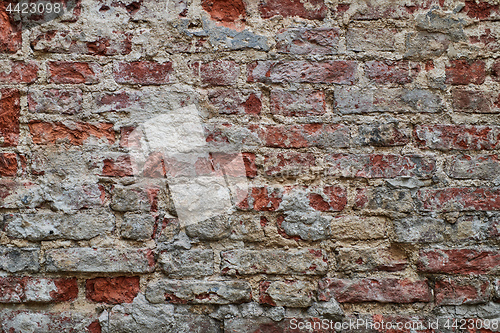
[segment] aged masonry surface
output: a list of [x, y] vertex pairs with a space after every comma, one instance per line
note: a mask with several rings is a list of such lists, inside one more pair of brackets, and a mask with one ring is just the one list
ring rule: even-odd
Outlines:
[[[0, 333], [197, 332], [204, 333], [337, 332], [334, 323], [346, 324], [344, 332], [395, 332], [386, 323], [414, 325], [413, 333], [453, 331], [452, 323], [466, 321], [469, 333], [500, 331], [500, 2], [492, 0], [49, 0], [62, 6], [64, 13], [21, 16], [11, 10], [17, 1], [0, 1]], [[352, 329], [349, 322], [371, 323]]]

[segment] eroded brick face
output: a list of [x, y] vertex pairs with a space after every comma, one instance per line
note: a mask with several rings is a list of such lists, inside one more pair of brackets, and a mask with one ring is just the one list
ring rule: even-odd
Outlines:
[[[498, 332], [493, 320], [500, 320], [500, 80], [500, 7], [496, 0], [353, 1], [349, 0], [60, 0], [67, 13], [55, 18], [44, 12], [26, 17], [6, 11], [18, 1], [0, 0], [0, 333], [121, 333], [194, 332], [213, 333], [406, 332], [427, 333], [461, 330], [445, 327], [446, 320], [471, 320], [468, 333]], [[404, 328], [382, 326], [389, 322], [403, 324]], [[428, 326], [440, 319], [439, 328]]]

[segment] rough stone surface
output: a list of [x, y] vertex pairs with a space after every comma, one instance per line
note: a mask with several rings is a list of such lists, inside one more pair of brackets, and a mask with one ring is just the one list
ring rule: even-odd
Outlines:
[[277, 250], [234, 250], [221, 253], [222, 263], [222, 273], [231, 275], [238, 274], [246, 275], [259, 273], [276, 274], [286, 274], [291, 272], [301, 275], [308, 275], [325, 274], [327, 267], [327, 262], [325, 253], [318, 249], [306, 249], [302, 250], [293, 250], [289, 251]]
[[48, 271], [57, 272], [119, 272], [124, 273], [128, 272], [141, 273], [150, 272], [154, 270], [154, 259], [151, 250], [147, 249], [130, 250], [110, 249], [72, 248], [70, 249], [57, 249], [46, 251], [46, 266]]
[[163, 270], [167, 275], [180, 277], [189, 276], [197, 277], [211, 275], [214, 273], [214, 254], [212, 250], [190, 250], [188, 251], [178, 251], [172, 252], [170, 251], [161, 253], [158, 260]]
[[9, 237], [34, 241], [60, 239], [82, 240], [89, 239], [111, 232], [114, 228], [114, 217], [110, 212], [101, 210], [90, 210], [87, 212], [73, 215], [48, 212], [38, 212], [34, 214], [10, 214], [4, 215], [3, 220], [4, 230]]
[[158, 282], [149, 284], [146, 291], [146, 298], [153, 303], [162, 303], [164, 302], [176, 304], [226, 304], [248, 302], [251, 298], [252, 293], [250, 285], [246, 282], [234, 281], [214, 281], [192, 280], [162, 280]]

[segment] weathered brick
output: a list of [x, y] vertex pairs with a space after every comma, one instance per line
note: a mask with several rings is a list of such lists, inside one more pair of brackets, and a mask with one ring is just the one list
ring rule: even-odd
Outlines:
[[500, 113], [500, 96], [498, 92], [486, 90], [472, 90], [456, 88], [452, 90], [452, 104], [454, 111], [458, 112], [477, 113]]
[[159, 257], [158, 261], [165, 273], [170, 276], [178, 276], [182, 277], [189, 276], [198, 277], [212, 275], [214, 272], [214, 254], [212, 250], [198, 249], [184, 251], [180, 250], [174, 251], [162, 252]]
[[446, 235], [446, 222], [441, 219], [430, 217], [424, 217], [416, 216], [414, 217], [410, 217], [394, 220], [394, 230], [397, 242], [406, 243], [423, 243], [442, 242]]
[[11, 273], [18, 272], [36, 272], [40, 269], [39, 260], [39, 249], [35, 248], [22, 248], [4, 247], [0, 247], [0, 270], [6, 271]]
[[116, 177], [128, 177], [134, 175], [134, 167], [133, 167], [130, 155], [126, 154], [121, 154], [117, 156], [105, 158], [103, 161], [103, 166], [102, 170], [101, 175], [105, 176]]
[[94, 84], [99, 82], [100, 76], [102, 71], [100, 65], [93, 63], [80, 62], [60, 61], [53, 61], [48, 64], [49, 77], [48, 79], [50, 83], [71, 84], [77, 84], [81, 83], [90, 84]]
[[436, 168], [436, 163], [434, 158], [429, 156], [415, 155], [401, 155], [361, 154], [357, 155], [335, 154], [330, 154], [325, 157], [325, 164], [327, 169], [324, 174], [339, 177], [382, 178], [393, 178], [402, 176], [406, 176], [427, 178], [431, 177]]
[[0, 278], [0, 303], [14, 303], [37, 302], [51, 303], [71, 301], [77, 298], [78, 292], [77, 282], [76, 278], [66, 279], [60, 278], [56, 279], [25, 277], [12, 277]]
[[270, 125], [257, 130], [259, 137], [261, 137], [267, 147], [288, 148], [301, 148], [314, 146], [319, 147], [330, 147], [343, 148], [349, 146], [350, 138], [350, 132], [348, 127], [342, 124], [328, 124], [312, 123], [314, 124], [292, 125], [280, 125], [276, 126]]
[[357, 144], [363, 146], [380, 146], [384, 147], [397, 146], [405, 146], [410, 140], [410, 131], [396, 123], [387, 123], [385, 124], [378, 124], [360, 125], [358, 128], [358, 134], [352, 140]]
[[373, 217], [343, 216], [333, 217], [330, 228], [331, 230], [331, 237], [335, 239], [352, 239], [361, 240], [376, 239], [385, 237], [387, 225], [385, 218], [373, 216]]
[[115, 63], [113, 70], [113, 77], [117, 83], [126, 84], [156, 85], [168, 83], [170, 82], [170, 75], [173, 71], [173, 67], [172, 62], [167, 62], [161, 63], [150, 61], [136, 61], [131, 63], [121, 62]]
[[22, 43], [22, 36], [21, 25], [18, 21], [17, 24], [7, 13], [6, 9], [9, 3], [10, 2], [5, 1], [0, 4], [0, 32], [0, 53], [14, 53], [21, 49]]
[[472, 279], [459, 279], [446, 278], [442, 279], [438, 279], [435, 283], [435, 299], [436, 305], [451, 305], [474, 304], [486, 303], [489, 299], [490, 295], [490, 291], [489, 287], [490, 283], [486, 280]]
[[22, 62], [24, 61], [11, 61], [6, 63], [0, 67], [0, 83], [5, 84], [32, 83], [37, 80], [38, 66], [36, 62], [32, 61]]
[[200, 78], [202, 84], [209, 86], [222, 86], [235, 85], [238, 79], [240, 72], [240, 66], [234, 61], [226, 61], [222, 60], [220, 61], [215, 61], [204, 63], [196, 62], [192, 64], [193, 72], [194, 75]]
[[93, 238], [104, 234], [110, 232], [114, 229], [114, 216], [107, 211], [101, 209], [95, 210], [88, 210], [71, 215], [44, 211], [27, 214], [7, 214], [3, 216], [3, 223], [6, 234], [10, 237], [35, 241], [61, 239], [83, 240]]
[[216, 112], [220, 114], [230, 114], [243, 115], [247, 114], [252, 115], [259, 115], [262, 108], [262, 100], [261, 102], [262, 95], [260, 91], [252, 90], [246, 90], [227, 89], [223, 90], [213, 90], [209, 91], [208, 96], [211, 105], [215, 107]]
[[83, 98], [81, 89], [68, 90], [58, 89], [47, 89], [45, 90], [30, 90], [28, 96], [28, 108], [30, 112], [36, 113], [65, 114], [71, 115], [80, 113], [82, 110], [82, 104]]
[[67, 142], [73, 145], [80, 145], [87, 143], [97, 142], [102, 140], [108, 143], [114, 143], [115, 139], [113, 124], [103, 123], [90, 123], [76, 122], [68, 123], [56, 122], [52, 123], [46, 122], [33, 121], [28, 124], [32, 138], [34, 144], [54, 144], [62, 142]]
[[380, 186], [372, 188], [360, 188], [356, 189], [357, 192], [354, 205], [354, 209], [367, 209], [377, 211], [382, 213], [401, 212], [410, 212], [414, 211], [414, 203], [409, 189], [400, 189]]
[[348, 50], [358, 52], [366, 52], [367, 50], [374, 51], [394, 51], [395, 47], [395, 36], [398, 30], [390, 29], [359, 27], [352, 27], [347, 30], [346, 38], [347, 48]]
[[231, 225], [232, 231], [231, 229], [230, 239], [234, 240], [238, 240], [252, 242], [259, 242], [264, 240], [265, 236], [263, 228], [265, 224], [265, 218], [257, 216], [253, 216], [249, 217], [234, 217]]
[[326, 99], [324, 91], [316, 90], [302, 89], [298, 91], [276, 90], [271, 90], [270, 101], [270, 108], [272, 114], [287, 116], [318, 116], [324, 114], [326, 111]]
[[263, 168], [266, 175], [272, 177], [294, 177], [305, 174], [309, 174], [316, 165], [317, 165], [315, 156], [311, 153], [304, 153], [292, 151], [287, 151], [285, 152], [273, 152], [264, 156]]
[[155, 218], [151, 214], [145, 213], [132, 213], [128, 212], [124, 214], [122, 223], [120, 229], [120, 233], [123, 238], [137, 240], [147, 240], [152, 238], [155, 225]]
[[493, 180], [497, 178], [500, 171], [500, 157], [497, 155], [465, 155], [453, 156], [448, 160], [449, 166], [446, 170], [447, 175], [452, 178], [465, 179], [478, 179]]
[[388, 248], [380, 247], [376, 248], [372, 247], [347, 247], [338, 249], [339, 254], [338, 256], [337, 271], [342, 272], [362, 272], [385, 271], [391, 272], [404, 270], [408, 264], [406, 257], [401, 251], [395, 248]]
[[322, 275], [326, 273], [327, 267], [327, 262], [326, 255], [322, 250], [316, 249], [303, 249], [299, 250], [292, 250], [288, 251], [280, 250], [234, 250], [221, 252], [222, 263], [221, 264], [221, 269], [224, 274], [235, 275], [239, 274], [246, 275], [257, 274], [261, 273], [268, 274], [293, 274]]
[[[347, 193], [345, 188], [340, 186], [294, 186], [290, 187], [287, 187], [283, 196], [283, 201], [279, 208], [288, 212], [295, 210], [299, 211], [305, 208], [308, 210], [313, 209], [322, 212], [342, 211], [345, 207], [347, 203]], [[300, 201], [300, 205], [296, 204]]]
[[484, 20], [488, 19], [492, 16], [499, 13], [499, 8], [498, 4], [490, 3], [486, 1], [481, 1], [477, 2], [475, 1], [469, 0], [465, 1], [464, 8], [461, 10], [465, 13], [470, 17], [477, 19]]
[[280, 188], [264, 187], [255, 187], [250, 189], [249, 189], [247, 197], [245, 199], [238, 203], [238, 208], [243, 209], [241, 210], [253, 209], [257, 211], [273, 211], [277, 210], [282, 199], [282, 193], [284, 191]]
[[249, 64], [247, 68], [248, 73], [247, 82], [282, 83], [288, 82], [305, 83], [326, 83], [349, 84], [354, 84], [355, 76], [357, 66], [357, 62], [353, 61], [336, 60], [336, 61], [311, 62], [305, 61], [259, 61]]
[[487, 150], [496, 149], [500, 143], [500, 128], [495, 126], [465, 125], [417, 125], [414, 130], [414, 136], [419, 147], [424, 148], [447, 150]]
[[224, 23], [232, 22], [246, 18], [246, 12], [245, 3], [241, 0], [233, 0], [229, 1], [219, 0], [203, 0], [201, 4], [203, 9], [210, 14], [210, 17], [214, 20]]
[[174, 306], [171, 304], [152, 304], [146, 300], [142, 294], [139, 294], [131, 304], [124, 303], [116, 306], [109, 310], [104, 312], [100, 319], [101, 325], [105, 328], [107, 333], [139, 332], [144, 333], [167, 332], [173, 332], [186, 333], [190, 332], [197, 333], [221, 333], [220, 323], [206, 315], [201, 315], [188, 312], [174, 313]]
[[307, 0], [303, 2], [299, 2], [291, 0], [265, 0], [259, 3], [259, 10], [262, 18], [267, 19], [280, 14], [283, 17], [289, 17], [298, 16], [302, 18], [313, 20], [321, 20], [326, 17], [328, 10], [323, 0]]
[[[126, 112], [132, 117], [139, 119], [147, 120], [157, 110], [175, 110], [196, 102], [198, 97], [192, 89], [187, 86], [183, 86], [179, 88], [167, 86], [149, 86], [144, 86], [139, 90], [119, 90], [115, 92], [100, 91], [92, 94], [93, 99], [92, 112], [102, 114], [108, 112]], [[147, 118], [142, 117], [147, 114]]]
[[463, 85], [474, 84], [479, 85], [484, 83], [486, 74], [485, 71], [485, 65], [484, 61], [480, 60], [475, 61], [461, 60], [450, 60], [450, 66], [446, 66], [446, 83], [454, 85]]
[[406, 51], [405, 58], [418, 59], [430, 59], [438, 57], [446, 52], [450, 43], [450, 39], [448, 35], [440, 33], [432, 33], [419, 31], [417, 32], [411, 32], [406, 35], [405, 42]]
[[46, 259], [45, 266], [47, 271], [52, 272], [97, 272], [136, 273], [148, 273], [154, 270], [155, 263], [153, 254], [150, 249], [111, 249], [101, 248], [97, 249], [89, 248], [69, 248], [65, 249], [53, 249], [46, 251]]
[[260, 281], [260, 295], [259, 300], [261, 304], [265, 304], [273, 306], [302, 307], [308, 307], [312, 304], [316, 289], [317, 289], [316, 285], [310, 282], [294, 280], [294, 281], [286, 280], [288, 281]]
[[420, 250], [417, 265], [418, 271], [426, 273], [462, 274], [497, 274], [500, 269], [500, 255], [497, 250], [493, 250], [481, 248], [476, 248], [472, 249], [466, 248], [461, 249], [434, 249]]
[[70, 333], [78, 333], [83, 332], [96, 333], [100, 332], [100, 325], [98, 331], [91, 329], [97, 326], [92, 324], [98, 319], [94, 312], [91, 313], [71, 311], [66, 311], [62, 312], [56, 311], [13, 310], [4, 310], [0, 312], [0, 329], [4, 332], [12, 332], [55, 333], [65, 332]]
[[86, 296], [88, 300], [95, 302], [101, 302], [109, 304], [131, 303], [140, 291], [139, 286], [140, 278], [135, 276], [130, 277], [95, 278], [86, 280]]
[[249, 302], [252, 296], [252, 292], [250, 284], [245, 281], [215, 281], [193, 280], [161, 280], [149, 284], [146, 290], [146, 298], [152, 303], [164, 303], [164, 302], [176, 304], [225, 304]]
[[342, 114], [352, 114], [378, 112], [409, 112], [413, 113], [417, 112], [428, 113], [441, 112], [444, 108], [444, 102], [439, 94], [429, 90], [419, 89], [384, 88], [382, 89], [360, 89], [353, 87], [340, 87], [335, 89], [335, 108]]
[[61, 31], [52, 30], [36, 35], [30, 43], [32, 49], [36, 51], [47, 53], [80, 54], [105, 56], [122, 55], [130, 54], [132, 47], [131, 34], [118, 31], [110, 35], [90, 36], [86, 36], [86, 40], [81, 40], [81, 33], [73, 31]]
[[431, 298], [431, 291], [426, 280], [420, 280], [414, 281], [407, 279], [388, 278], [366, 279], [356, 279], [350, 280], [346, 279], [326, 278], [319, 282], [319, 291], [318, 298], [321, 300], [328, 300], [333, 297], [340, 303], [376, 302], [387, 303], [402, 303], [425, 302], [430, 302]]
[[20, 92], [16, 89], [0, 89], [0, 138], [3, 139], [0, 146], [16, 146], [18, 143], [20, 130], [19, 127], [20, 105]]
[[368, 78], [373, 81], [380, 84], [404, 84], [411, 83], [416, 75], [420, 72], [420, 65], [411, 62], [405, 61], [370, 61], [366, 63], [365, 72]]
[[0, 153], [0, 176], [5, 177], [11, 177], [16, 175], [18, 167], [17, 162], [17, 155], [14, 153]]
[[340, 35], [340, 30], [337, 28], [289, 28], [279, 33], [276, 37], [276, 47], [278, 52], [296, 54], [336, 54], [337, 52]]
[[500, 210], [500, 190], [496, 188], [486, 188], [464, 187], [462, 188], [423, 189], [418, 191], [418, 202], [422, 211], [443, 211], [447, 212], [452, 211], [483, 211]]

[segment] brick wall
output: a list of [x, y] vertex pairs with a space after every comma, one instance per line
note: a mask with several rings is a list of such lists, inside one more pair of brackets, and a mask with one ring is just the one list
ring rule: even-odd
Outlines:
[[[500, 59], [500, 6], [493, 1], [457, 1], [189, 0], [63, 0], [67, 13], [52, 20], [42, 15], [20, 23], [6, 13], [7, 1], [0, 6], [0, 333], [27, 332], [332, 332], [337, 331], [395, 332], [382, 323], [396, 323], [418, 326], [417, 332], [453, 331], [449, 319], [468, 320], [469, 332], [497, 332], [500, 319], [500, 155]], [[171, 180], [191, 174], [202, 176], [217, 174], [221, 180], [244, 175], [244, 194], [232, 196], [230, 212], [186, 225], [173, 194], [183, 195], [188, 204], [211, 197]], [[159, 142], [179, 147], [186, 144], [180, 129], [185, 123], [179, 110], [196, 110], [200, 114], [203, 141], [215, 151], [189, 165], [141, 148], [149, 144], [138, 129], [145, 125], [160, 128]], [[332, 327], [355, 320], [372, 325]], [[233, 156], [217, 152], [218, 147], [231, 147]], [[490, 330], [479, 330], [488, 318]], [[241, 159], [239, 165], [229, 163], [236, 156]], [[439, 319], [439, 328], [429, 326]]]

